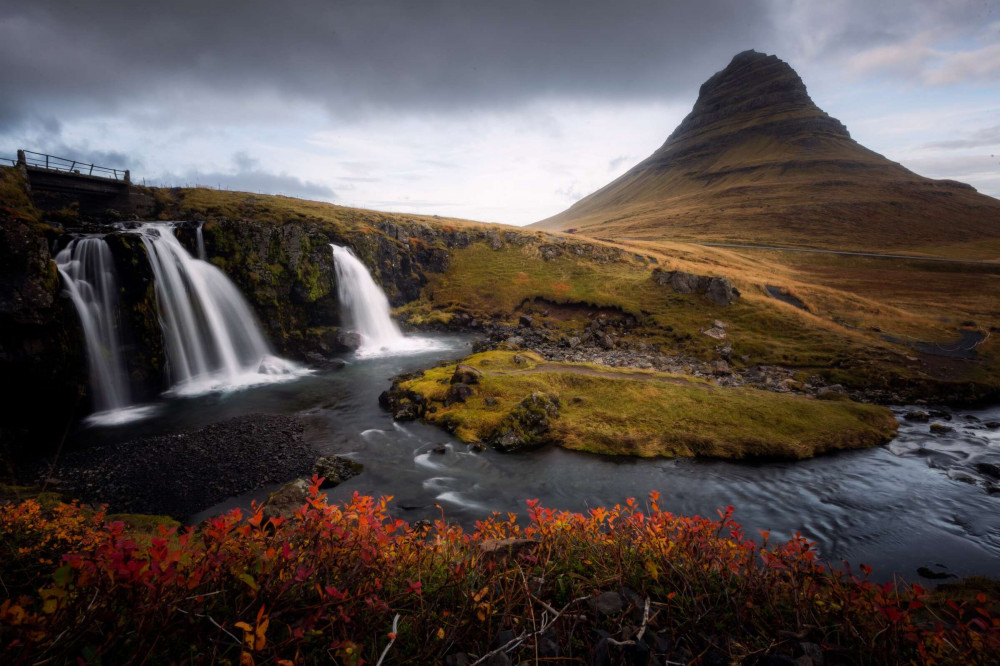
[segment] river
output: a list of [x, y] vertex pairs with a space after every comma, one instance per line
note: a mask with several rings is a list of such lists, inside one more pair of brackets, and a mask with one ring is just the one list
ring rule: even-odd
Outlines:
[[[439, 348], [406, 355], [366, 358], [345, 357], [344, 368], [318, 372], [287, 382], [195, 397], [165, 397], [149, 420], [113, 427], [82, 430], [78, 440], [91, 444], [193, 428], [248, 413], [279, 413], [300, 415], [307, 424], [306, 437], [319, 454], [339, 454], [364, 464], [365, 472], [328, 492], [333, 501], [347, 500], [352, 494], [393, 495], [393, 514], [408, 521], [444, 517], [469, 527], [492, 511], [524, 513], [526, 499], [540, 499], [545, 506], [578, 511], [624, 502], [629, 496], [642, 500], [653, 490], [660, 492], [660, 507], [676, 513], [714, 516], [717, 509], [734, 504], [736, 518], [752, 534], [767, 529], [775, 540], [799, 532], [817, 543], [822, 558], [869, 564], [881, 580], [899, 574], [912, 581], [920, 567], [958, 576], [977, 574], [1000, 576], [1000, 497], [989, 494], [965, 472], [975, 460], [1000, 462], [1000, 431], [986, 428], [985, 422], [1000, 420], [1000, 408], [954, 412], [951, 433], [932, 434], [927, 423], [914, 423], [901, 418], [900, 435], [888, 446], [824, 456], [801, 462], [736, 463], [723, 461], [613, 458], [568, 451], [554, 446], [523, 454], [476, 453], [441, 429], [416, 422], [397, 423], [377, 405], [377, 397], [398, 374], [470, 354], [470, 338], [442, 336]], [[279, 486], [270, 486], [210, 508], [191, 518], [192, 522], [233, 507], [248, 507], [251, 499], [262, 499]], [[432, 451], [444, 443], [445, 453]]]

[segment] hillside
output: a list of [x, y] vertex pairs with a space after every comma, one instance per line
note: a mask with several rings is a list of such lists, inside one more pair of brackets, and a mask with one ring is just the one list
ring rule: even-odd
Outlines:
[[814, 104], [796, 71], [776, 57], [748, 50], [735, 56], [729, 65], [703, 84], [693, 109], [657, 151], [616, 180], [557, 215], [536, 223], [535, 227], [618, 239], [683, 240], [873, 251], [903, 251], [932, 255], [993, 259], [1000, 256], [1000, 202], [956, 181], [926, 179], [855, 142], [843, 125]]

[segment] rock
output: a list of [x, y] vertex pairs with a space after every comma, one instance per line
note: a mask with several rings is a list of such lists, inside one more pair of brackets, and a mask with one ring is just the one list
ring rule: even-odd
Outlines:
[[995, 480], [1000, 480], [1000, 465], [994, 464], [992, 463], [980, 462], [975, 464], [975, 470], [980, 474]]
[[474, 660], [470, 658], [467, 653], [456, 653], [447, 656], [444, 661], [445, 666], [468, 666], [473, 663]]
[[952, 416], [951, 412], [944, 410], [932, 410], [934, 409], [928, 411], [931, 418], [936, 418], [941, 419], [947, 421], [951, 421], [953, 417]]
[[704, 331], [703, 330], [703, 334], [713, 339], [721, 341], [726, 340], [727, 336], [726, 332], [723, 328], [715, 327], [714, 326]]
[[715, 328], [719, 328], [724, 329], [728, 328], [728, 323], [722, 321], [717, 319], [713, 323], [713, 327]]
[[1000, 421], [988, 421], [983, 424], [986, 428], [991, 429], [996, 429], [1000, 428]]
[[815, 666], [824, 666], [825, 661], [822, 649], [818, 644], [809, 642], [801, 642], [799, 646], [803, 653], [800, 659], [804, 657], [808, 659]]
[[537, 545], [537, 541], [533, 539], [521, 538], [512, 538], [502, 539], [491, 539], [485, 540], [479, 543], [478, 547], [481, 554], [494, 557], [506, 557], [518, 554], [532, 548]]
[[943, 434], [948, 433], [953, 431], [953, 427], [938, 423], [932, 423], [929, 427], [929, 431], [933, 434]]
[[723, 360], [719, 360], [712, 363], [712, 373], [715, 375], [728, 375], [733, 374], [727, 362]]
[[599, 343], [602, 348], [609, 350], [615, 348], [615, 339], [610, 335], [606, 334], [599, 337]]
[[904, 414], [904, 419], [909, 421], [920, 422], [929, 422], [930, 416], [926, 411], [918, 410], [912, 410], [914, 411], [909, 411]]
[[467, 364], [458, 364], [454, 373], [450, 381], [451, 385], [459, 383], [470, 385], [478, 384], [483, 372]]
[[522, 314], [519, 318], [519, 326], [523, 328], [531, 328], [533, 325], [533, 316], [526, 314]]
[[447, 453], [447, 445], [441, 444], [432, 448], [432, 452], [436, 454], [443, 454]]
[[340, 330], [333, 335], [334, 351], [355, 351], [361, 347], [363, 341], [359, 333], [352, 331]]
[[474, 390], [469, 385], [462, 383], [451, 384], [445, 396], [444, 403], [447, 406], [460, 402], [464, 403], [468, 398], [474, 395]]
[[576, 336], [573, 336], [568, 339], [568, 343], [570, 348], [575, 348], [579, 346], [582, 342], [580, 337]]
[[313, 474], [324, 478], [321, 488], [333, 487], [359, 474], [364, 470], [362, 464], [337, 456], [326, 456], [318, 459], [313, 467]]
[[269, 496], [263, 508], [263, 515], [265, 520], [276, 517], [288, 518], [306, 504], [306, 500], [309, 494], [309, 483], [302, 479], [297, 479], [286, 484], [280, 489]]
[[727, 306], [734, 300], [740, 296], [740, 292], [734, 287], [728, 278], [720, 277], [714, 277], [710, 279], [707, 289], [705, 291], [705, 296], [716, 305]]
[[496, 398], [488, 396], [484, 400], [485, 405], [488, 406], [493, 406], [497, 405], [498, 402]]
[[503, 452], [511, 452], [540, 446], [546, 442], [545, 437], [549, 430], [551, 421], [559, 416], [559, 401], [557, 397], [540, 392], [535, 392], [526, 398], [505, 417], [487, 438], [487, 443], [492, 447]]
[[600, 594], [588, 600], [588, 602], [594, 612], [598, 615], [610, 616], [619, 614], [622, 610], [624, 605], [624, 601], [621, 595], [616, 592], [609, 591]]

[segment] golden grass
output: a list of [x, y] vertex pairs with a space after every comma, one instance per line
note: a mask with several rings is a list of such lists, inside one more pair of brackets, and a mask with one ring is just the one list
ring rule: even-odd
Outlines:
[[[820, 401], [809, 398], [741, 388], [724, 388], [687, 377], [647, 371], [619, 370], [583, 364], [546, 363], [536, 354], [499, 351], [474, 355], [462, 361], [484, 372], [472, 398], [446, 407], [443, 403], [455, 365], [439, 367], [401, 385], [430, 399], [438, 410], [425, 416], [429, 422], [446, 425], [465, 441], [484, 440], [523, 399], [537, 390], [560, 398], [560, 415], [552, 424], [551, 438], [565, 448], [611, 455], [736, 458], [807, 458], [829, 451], [873, 446], [889, 440], [896, 432], [896, 422], [888, 409], [845, 401]], [[486, 397], [496, 402], [488, 406]]]

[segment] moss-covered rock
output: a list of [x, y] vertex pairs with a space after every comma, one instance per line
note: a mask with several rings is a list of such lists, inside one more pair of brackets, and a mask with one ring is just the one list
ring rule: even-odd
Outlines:
[[512, 452], [536, 448], [548, 442], [551, 422], [559, 416], [559, 397], [536, 390], [523, 400], [501, 421], [493, 432], [485, 440], [491, 447], [504, 452]]

